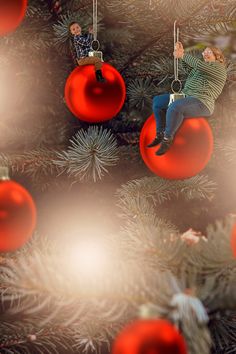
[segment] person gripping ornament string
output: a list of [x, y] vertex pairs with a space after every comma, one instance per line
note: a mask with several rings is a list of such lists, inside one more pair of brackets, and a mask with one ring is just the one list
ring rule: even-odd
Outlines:
[[76, 61], [79, 66], [88, 65], [92, 64], [95, 68], [95, 72], [96, 78], [98, 82], [104, 82], [106, 81], [103, 76], [101, 70], [102, 66], [102, 62], [100, 58], [96, 57], [89, 57], [88, 54], [91, 49], [91, 45], [93, 40], [93, 29], [89, 27], [89, 33], [87, 34], [82, 34], [82, 30], [81, 27], [78, 22], [71, 22], [69, 26], [69, 31], [73, 38], [73, 43], [76, 53]]
[[[215, 101], [221, 93], [225, 85], [227, 76], [224, 56], [221, 50], [215, 47], [208, 46], [202, 53], [204, 61], [189, 54], [185, 54], [182, 43], [178, 41], [175, 45], [174, 53], [173, 54], [175, 58], [181, 59], [183, 69], [189, 73], [183, 91], [185, 97], [177, 100], [173, 102], [169, 105], [170, 94], [164, 94], [153, 97], [153, 108], [156, 124], [156, 137], [147, 147], [151, 148], [161, 143], [160, 148], [156, 151], [155, 155], [163, 155], [168, 151], [172, 143], [176, 133], [185, 118], [209, 117], [213, 113], [214, 109]], [[164, 131], [161, 116], [161, 111], [166, 108], [166, 125]]]

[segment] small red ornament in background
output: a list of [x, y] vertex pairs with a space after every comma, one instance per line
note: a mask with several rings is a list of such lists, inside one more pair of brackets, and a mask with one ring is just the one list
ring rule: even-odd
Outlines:
[[182, 336], [172, 324], [165, 320], [157, 320], [151, 319], [149, 320], [139, 320], [129, 325], [123, 329], [116, 339], [113, 346], [112, 354], [187, 354], [186, 344]]
[[152, 148], [145, 147], [154, 139], [156, 131], [156, 125], [153, 113], [145, 123], [142, 129], [140, 137], [140, 149], [141, 155], [145, 163], [150, 170], [160, 177], [168, 179], [183, 179], [192, 177], [196, 175], [206, 166], [210, 159], [213, 149], [213, 137], [211, 129], [207, 121], [203, 118], [197, 118], [185, 119], [175, 136], [173, 143], [168, 151], [164, 155], [160, 156], [154, 155], [160, 145]]
[[24, 18], [27, 6], [27, 0], [0, 0], [0, 35], [5, 35], [10, 32], [16, 29], [23, 19]]
[[47, 0], [49, 8], [49, 10], [53, 15], [58, 16], [62, 13], [62, 5], [61, 0]]
[[102, 73], [107, 82], [101, 83], [96, 81], [94, 65], [90, 65], [80, 66], [74, 69], [68, 78], [65, 87], [65, 97], [66, 103], [71, 112], [79, 119], [90, 123], [103, 122], [113, 118], [121, 109], [124, 103], [126, 95], [126, 89], [124, 81], [119, 72], [112, 66], [106, 63], [103, 63], [102, 68]]
[[26, 189], [19, 184], [8, 179], [8, 173], [6, 168], [0, 168], [0, 243], [0, 252], [7, 252], [16, 250], [27, 242], [32, 235], [34, 229], [36, 224], [36, 208], [33, 199]]
[[236, 224], [235, 224], [232, 229], [231, 236], [231, 246], [233, 253], [233, 255], [236, 259]]

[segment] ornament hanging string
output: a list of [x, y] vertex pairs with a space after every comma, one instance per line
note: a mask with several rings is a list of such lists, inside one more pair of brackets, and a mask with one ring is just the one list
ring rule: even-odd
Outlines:
[[[174, 24], [174, 49], [175, 51], [175, 46], [178, 41], [179, 43], [179, 30], [178, 26], [176, 30], [176, 22], [178, 21], [175, 21]], [[178, 80], [178, 58], [175, 58], [174, 56], [174, 77], [175, 81]]]
[[[174, 56], [174, 79], [171, 84], [171, 88], [173, 93], [177, 93], [181, 92], [182, 86], [182, 84], [178, 77], [178, 58], [175, 58]], [[175, 49], [176, 43], [179, 42], [179, 27], [176, 28], [176, 23], [177, 21], [175, 19], [174, 24], [174, 51]], [[180, 86], [178, 91], [175, 91], [173, 87], [173, 86], [175, 82], [178, 82]]]
[[[91, 46], [93, 50], [98, 50], [100, 46], [100, 44], [97, 38], [97, 28], [98, 18], [97, 20], [98, 16], [97, 17], [98, 9], [98, 2], [97, 0], [93, 0], [93, 32], [94, 38], [91, 44]], [[95, 48], [97, 49], [93, 48], [93, 44], [95, 44], [96, 42], [97, 48]]]

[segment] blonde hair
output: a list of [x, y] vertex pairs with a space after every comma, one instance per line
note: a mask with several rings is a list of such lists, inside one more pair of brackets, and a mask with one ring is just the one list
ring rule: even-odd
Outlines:
[[217, 61], [223, 64], [224, 65], [226, 65], [226, 60], [222, 51], [220, 51], [222, 50], [216, 47], [210, 46], [207, 48], [210, 48], [212, 51], [216, 59], [216, 61]]

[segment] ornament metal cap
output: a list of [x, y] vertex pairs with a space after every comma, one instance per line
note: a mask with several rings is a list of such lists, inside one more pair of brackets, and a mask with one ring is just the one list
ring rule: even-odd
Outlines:
[[154, 305], [150, 303], [148, 303], [140, 305], [138, 312], [138, 314], [139, 318], [144, 319], [149, 319], [154, 318], [156, 317], [154, 311], [155, 313], [155, 305]]
[[11, 179], [9, 177], [9, 168], [5, 166], [0, 166], [0, 180], [7, 180]]

